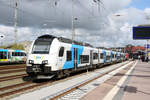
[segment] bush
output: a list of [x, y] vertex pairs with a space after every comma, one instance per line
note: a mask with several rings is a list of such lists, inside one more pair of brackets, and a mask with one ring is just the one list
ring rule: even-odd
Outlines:
[[5, 46], [1, 46], [0, 48], [7, 49], [12, 49], [16, 50], [16, 49], [20, 50], [24, 50], [24, 45], [22, 44], [11, 44], [13, 45]]

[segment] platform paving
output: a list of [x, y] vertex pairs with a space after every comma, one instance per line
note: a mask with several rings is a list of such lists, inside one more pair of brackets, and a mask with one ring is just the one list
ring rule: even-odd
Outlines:
[[124, 90], [124, 94], [122, 98], [122, 100], [150, 100], [150, 62], [148, 63], [139, 61], [133, 72], [134, 73], [131, 73], [130, 77], [131, 77], [128, 84], [125, 86]]
[[101, 84], [95, 89], [90, 92], [82, 97], [80, 100], [150, 100], [150, 61], [149, 63], [138, 61], [136, 61], [136, 62], [133, 66], [126, 68], [125, 69], [121, 71], [109, 80]]

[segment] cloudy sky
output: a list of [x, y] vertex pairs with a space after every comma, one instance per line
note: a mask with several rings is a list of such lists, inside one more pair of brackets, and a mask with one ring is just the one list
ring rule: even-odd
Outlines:
[[[109, 47], [115, 47], [124, 46], [128, 44], [139, 45], [144, 45], [147, 41], [133, 40], [132, 37], [132, 27], [142, 24], [146, 24], [150, 23], [150, 21], [146, 20], [146, 17], [150, 16], [150, 0], [101, 0], [101, 2], [97, 2], [100, 0], [73, 0], [73, 16], [78, 19], [74, 21], [75, 32], [76, 34], [75, 40], [89, 43], [96, 47], [102, 46]], [[72, 32], [71, 28], [72, 26], [71, 22], [72, 16], [72, 0], [18, 0], [18, 37], [18, 42], [23, 41], [31, 41], [35, 39], [39, 36], [45, 34], [49, 34], [54, 35], [59, 37], [63, 37], [72, 38]], [[7, 45], [14, 42], [14, 12], [15, 0], [0, 0], [0, 35], [2, 35], [5, 37], [0, 39], [0, 42], [3, 42], [3, 44]]]

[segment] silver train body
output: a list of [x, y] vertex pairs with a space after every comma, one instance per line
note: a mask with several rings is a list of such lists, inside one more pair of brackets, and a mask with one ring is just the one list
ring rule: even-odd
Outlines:
[[69, 73], [81, 70], [83, 70], [91, 68], [95, 68], [101, 65], [109, 64], [123, 61], [124, 59], [125, 61], [125, 54], [123, 53], [112, 51], [108, 50], [100, 49], [95, 48], [88, 44], [84, 43], [76, 42], [77, 41], [72, 41], [69, 39], [64, 38], [60, 37], [57, 37], [49, 35], [44, 35], [39, 37], [34, 41], [33, 42], [31, 48], [28, 55], [26, 65], [27, 65], [26, 72], [27, 72], [29, 76], [42, 76], [46, 78], [47, 77], [52, 75], [56, 75], [58, 76], [62, 74], [69, 74]]

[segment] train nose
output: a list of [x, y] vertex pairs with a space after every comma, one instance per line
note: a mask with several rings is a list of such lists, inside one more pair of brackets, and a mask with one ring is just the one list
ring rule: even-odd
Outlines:
[[42, 67], [41, 69], [40, 65], [33, 65], [32, 68], [33, 71], [36, 72], [42, 72]]
[[28, 62], [30, 63], [28, 64], [40, 64], [44, 65], [48, 64], [48, 56], [46, 55], [31, 55], [29, 58]]

